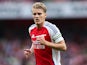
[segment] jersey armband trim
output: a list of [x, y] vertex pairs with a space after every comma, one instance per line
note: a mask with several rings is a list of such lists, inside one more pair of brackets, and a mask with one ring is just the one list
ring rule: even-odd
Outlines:
[[55, 43], [57, 43], [61, 41], [65, 39], [62, 37], [61, 37], [57, 39], [56, 38]]
[[55, 42], [59, 42], [63, 40], [64, 40], [61, 34], [56, 33], [53, 37], [53, 39]]
[[58, 33], [54, 35], [53, 38], [55, 40], [63, 36], [60, 35], [62, 34], [58, 34]]

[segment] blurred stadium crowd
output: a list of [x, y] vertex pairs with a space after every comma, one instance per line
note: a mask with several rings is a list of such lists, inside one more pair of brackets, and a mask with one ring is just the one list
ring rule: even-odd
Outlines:
[[[31, 42], [28, 32], [28, 28], [33, 22], [33, 20], [31, 19], [25, 19], [13, 20], [15, 19], [10, 20], [6, 19], [8, 20], [0, 20], [0, 65], [35, 65], [35, 62], [34, 55], [33, 55], [27, 59], [25, 57], [23, 53], [23, 50], [26, 48], [30, 48], [31, 44]], [[87, 19], [86, 17], [84, 18], [78, 18], [74, 19], [70, 18], [64, 19], [49, 19], [47, 20], [57, 25], [59, 28], [64, 38], [65, 38], [68, 49], [66, 52], [61, 52], [62, 56], [61, 54], [62, 60], [61, 59], [62, 65], [87, 65]], [[12, 1], [19, 2], [17, 1], [33, 2], [40, 1], [38, 0], [0, 0], [0, 2]], [[43, 1], [47, 2], [52, 1], [53, 2], [66, 1], [87, 1], [85, 0], [40, 0]]]

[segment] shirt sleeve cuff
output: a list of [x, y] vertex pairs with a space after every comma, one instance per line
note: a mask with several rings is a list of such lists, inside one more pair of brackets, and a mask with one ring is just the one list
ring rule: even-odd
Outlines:
[[57, 39], [56, 38], [55, 43], [56, 43], [61, 41], [65, 39], [62, 37], [61, 37]]

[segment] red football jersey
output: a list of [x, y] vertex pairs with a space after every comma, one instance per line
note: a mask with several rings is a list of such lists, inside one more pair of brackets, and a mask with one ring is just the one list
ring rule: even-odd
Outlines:
[[[51, 47], [48, 47], [48, 46], [42, 45], [36, 40], [37, 39], [37, 37], [43, 36], [45, 38], [45, 40], [49, 41], [49, 42], [53, 42], [54, 41], [54, 42], [59, 42], [60, 41], [63, 40], [63, 37], [61, 36], [60, 31], [57, 29], [57, 27], [55, 28], [55, 26], [52, 24], [51, 23], [47, 22], [44, 23], [44, 26], [38, 29], [35, 24], [30, 26], [30, 28], [29, 28], [29, 33], [30, 33], [31, 39], [33, 43], [32, 44], [34, 45], [34, 53], [35, 53], [35, 58], [36, 58], [36, 65], [60, 65], [60, 62], [59, 61], [60, 60], [60, 56], [59, 57], [57, 55], [59, 55], [59, 52], [54, 52]], [[55, 60], [54, 58], [58, 57], [59, 59], [57, 59]], [[53, 56], [55, 55], [56, 57], [53, 58]], [[57, 64], [57, 61], [56, 60], [58, 60], [58, 64]], [[55, 54], [57, 54], [56, 56]], [[56, 33], [58, 33], [56, 34]], [[57, 35], [57, 34], [59, 34]], [[53, 27], [54, 27], [54, 28]], [[57, 30], [57, 31], [56, 30]], [[53, 54], [54, 54], [54, 55]]]

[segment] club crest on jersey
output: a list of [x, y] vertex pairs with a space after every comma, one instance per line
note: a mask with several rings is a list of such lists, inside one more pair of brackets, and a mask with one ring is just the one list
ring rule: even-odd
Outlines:
[[34, 34], [30, 37], [32, 38], [36, 38]]

